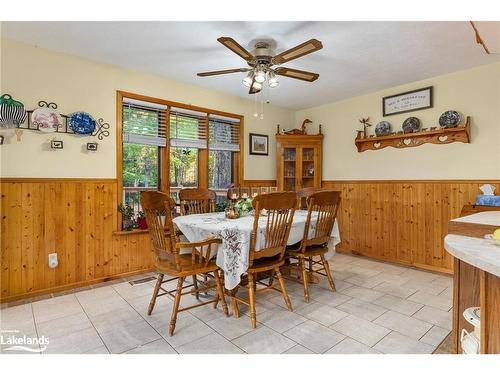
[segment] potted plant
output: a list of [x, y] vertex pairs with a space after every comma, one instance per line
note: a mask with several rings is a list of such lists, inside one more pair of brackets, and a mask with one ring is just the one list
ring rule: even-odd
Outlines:
[[134, 228], [135, 224], [134, 215], [134, 211], [132, 207], [128, 204], [124, 205], [121, 202], [118, 206], [119, 211], [122, 215], [122, 224], [123, 230], [128, 231], [132, 230]]
[[137, 221], [137, 227], [140, 229], [147, 229], [148, 227], [145, 215], [143, 211], [139, 211], [136, 221]]

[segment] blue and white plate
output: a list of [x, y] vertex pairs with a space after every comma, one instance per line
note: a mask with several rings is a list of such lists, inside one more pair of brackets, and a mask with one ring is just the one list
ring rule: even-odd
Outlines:
[[404, 133], [409, 133], [418, 132], [420, 129], [421, 124], [419, 119], [415, 117], [409, 117], [404, 121], [402, 126]]
[[68, 119], [71, 130], [78, 134], [83, 135], [91, 135], [94, 131], [96, 127], [96, 122], [93, 117], [89, 114], [85, 112], [77, 112], [70, 114], [69, 119]]
[[439, 119], [439, 123], [442, 128], [450, 128], [457, 127], [461, 120], [461, 116], [459, 112], [452, 110], [450, 110], [445, 112], [441, 115]]
[[386, 121], [382, 121], [378, 123], [375, 128], [375, 133], [377, 136], [381, 136], [390, 135], [391, 125], [389, 122]]

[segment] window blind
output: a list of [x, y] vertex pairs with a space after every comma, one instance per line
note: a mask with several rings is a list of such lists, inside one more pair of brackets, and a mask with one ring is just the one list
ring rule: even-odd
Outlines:
[[123, 138], [123, 143], [132, 143], [159, 146], [166, 146], [166, 142], [167, 106], [157, 104], [128, 98], [124, 98], [122, 108]]
[[206, 113], [186, 110], [181, 108], [170, 107], [170, 145], [173, 147], [198, 148], [202, 149], [207, 148], [207, 117]]
[[228, 151], [232, 151], [236, 152], [240, 151], [240, 147], [239, 143], [240, 139], [240, 123], [238, 119], [213, 115], [210, 115], [209, 120], [209, 148], [213, 150]]

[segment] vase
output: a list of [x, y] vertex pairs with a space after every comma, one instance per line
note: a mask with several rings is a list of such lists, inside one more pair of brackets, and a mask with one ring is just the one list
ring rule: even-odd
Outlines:
[[131, 231], [134, 227], [134, 221], [131, 219], [124, 219], [123, 222], [123, 230], [126, 231]]

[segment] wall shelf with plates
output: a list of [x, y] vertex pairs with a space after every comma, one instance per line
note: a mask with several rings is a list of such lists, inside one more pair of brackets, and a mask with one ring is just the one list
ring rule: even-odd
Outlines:
[[452, 128], [441, 128], [430, 130], [410, 133], [362, 138], [362, 132], [358, 132], [355, 142], [358, 152], [370, 150], [379, 150], [386, 147], [403, 148], [419, 146], [426, 143], [439, 144], [446, 144], [456, 142], [470, 143], [470, 136], [471, 132], [470, 125], [470, 117], [467, 115], [465, 123]]
[[100, 140], [110, 135], [109, 129], [110, 125], [101, 118], [95, 119], [89, 114], [85, 112], [75, 112], [69, 115], [61, 114], [56, 111], [58, 107], [56, 103], [43, 101], [39, 101], [37, 109], [26, 111], [27, 115], [27, 119], [16, 127], [20, 129], [38, 131], [49, 134], [73, 134], [83, 136], [95, 136]]

